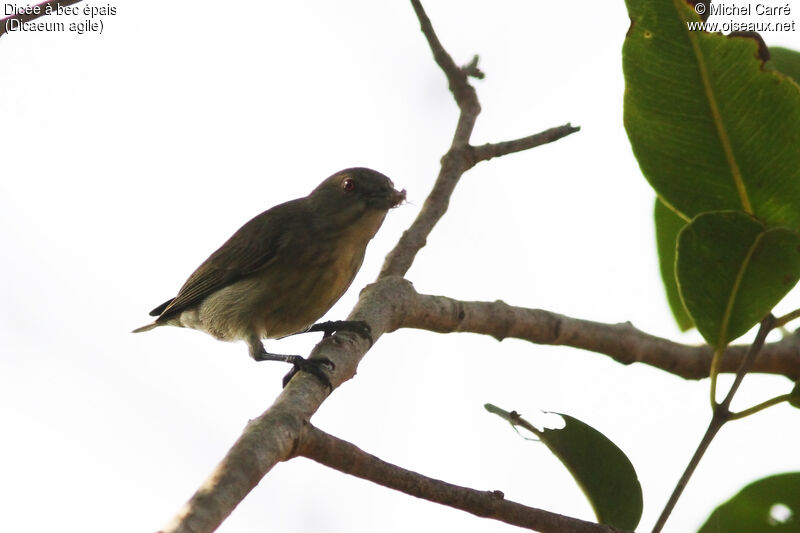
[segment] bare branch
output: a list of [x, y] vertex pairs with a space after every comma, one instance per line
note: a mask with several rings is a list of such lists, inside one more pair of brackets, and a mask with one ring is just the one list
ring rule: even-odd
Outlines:
[[[541, 344], [565, 345], [605, 354], [624, 364], [639, 362], [654, 366], [685, 378], [699, 379], [707, 376], [712, 352], [707, 346], [688, 346], [644, 333], [629, 324], [606, 324], [573, 318], [543, 310], [514, 307], [502, 302], [465, 302], [445, 297], [418, 294], [407, 280], [391, 276], [365, 288], [348, 320], [369, 320], [375, 341], [385, 333], [408, 327], [440, 332], [470, 332], [491, 335], [499, 339], [513, 337]], [[200, 533], [213, 531], [274, 465], [295, 455], [298, 441], [304, 426], [326, 397], [327, 389], [315, 377], [301, 373], [296, 376], [268, 410], [249, 424], [242, 435], [208, 479], [166, 528], [165, 533]], [[341, 333], [320, 342], [312, 352], [311, 357], [327, 357], [336, 364], [336, 372], [330, 377], [334, 388], [354, 376], [357, 365], [368, 349], [368, 342], [355, 335]], [[794, 380], [800, 377], [800, 338], [793, 336], [765, 345], [754, 365], [754, 371], [784, 375]], [[732, 346], [726, 353], [722, 371], [735, 372], [749, 346]]]
[[468, 64], [461, 67], [461, 69], [468, 77], [472, 77], [478, 79], [484, 79], [485, 75], [478, 66], [479, 60], [479, 56], [475, 55], [472, 60]]
[[[442, 296], [423, 295], [416, 292], [409, 281], [398, 278], [385, 278], [366, 288], [361, 298], [392, 302], [394, 316], [386, 332], [406, 327], [445, 333], [456, 332], [469, 332], [490, 335], [500, 340], [511, 337], [526, 340], [539, 344], [569, 346], [607, 355], [623, 364], [644, 363], [688, 379], [708, 378], [712, 353], [709, 345], [695, 346], [678, 343], [642, 332], [629, 323], [607, 324], [574, 318], [544, 310], [511, 306], [501, 301], [489, 302], [465, 302]], [[800, 375], [800, 337], [793, 335], [776, 342], [765, 344], [752, 370], [756, 372], [783, 375], [795, 381]], [[734, 345], [727, 350], [723, 362], [722, 372], [735, 372], [750, 346]]]
[[467, 144], [476, 118], [480, 111], [480, 106], [474, 89], [468, 82], [468, 70], [477, 70], [477, 56], [473, 57], [473, 62], [464, 69], [460, 68], [441, 44], [434, 30], [431, 22], [424, 10], [419, 0], [411, 0], [411, 3], [420, 23], [421, 29], [428, 42], [436, 62], [447, 77], [450, 89], [458, 105], [462, 112], [462, 116], [459, 120], [459, 126], [463, 119], [470, 119], [472, 124], [464, 125], [461, 135], [455, 135], [454, 142], [458, 139], [458, 144], [462, 146]]
[[[429, 234], [447, 210], [452, 193], [464, 173], [480, 161], [519, 151], [553, 141], [579, 129], [569, 125], [556, 128], [522, 139], [473, 148], [469, 143], [477, 117], [481, 110], [475, 90], [469, 83], [469, 76], [480, 77], [484, 74], [478, 69], [477, 55], [466, 67], [458, 67], [452, 58], [443, 47], [435, 33], [431, 23], [418, 0], [410, 0], [420, 22], [421, 29], [429, 44], [435, 60], [447, 77], [450, 89], [461, 111], [449, 151], [442, 159], [440, 171], [432, 191], [424, 202], [417, 218], [404, 233], [393, 250], [387, 256], [378, 278], [390, 276], [403, 276], [407, 273], [420, 249], [425, 246]], [[573, 129], [568, 131], [562, 128]]]
[[426, 244], [428, 236], [434, 227], [446, 212], [449, 205], [450, 197], [462, 175], [472, 164], [467, 158], [467, 153], [462, 150], [455, 152], [451, 150], [448, 154], [444, 156], [439, 174], [431, 192], [423, 204], [417, 217], [411, 225], [403, 234], [396, 245], [387, 255], [378, 279], [390, 276], [404, 276], [410, 268], [417, 254]]
[[[37, 13], [32, 12], [28, 14], [18, 15], [14, 15], [1, 20], [0, 33], [0, 37], [7, 33], [7, 29], [12, 20], [16, 20], [20, 23], [24, 23], [49, 14], [55, 14], [57, 6], [67, 6], [77, 3], [82, 0], [54, 0], [40, 3], [30, 7], [38, 7]], [[47, 7], [50, 7], [51, 12], [47, 14]]]
[[[269, 409], [248, 424], [243, 433], [205, 482], [164, 529], [162, 533], [209, 533], [215, 530], [240, 502], [276, 464], [293, 456], [304, 421], [309, 420], [327, 396], [329, 390], [316, 377], [300, 372], [289, 383]], [[369, 348], [369, 342], [355, 334], [339, 333], [322, 340], [312, 351], [310, 358], [327, 358], [335, 364], [335, 371], [330, 378], [334, 388], [354, 376], [358, 364]], [[394, 312], [384, 301], [361, 297], [348, 320], [369, 320], [374, 342], [386, 331]]]
[[213, 532], [276, 463], [290, 457], [304, 420], [311, 416], [325, 397], [322, 385], [316, 386], [315, 381], [307, 379], [305, 375], [299, 374], [290, 383], [273, 405], [263, 414], [250, 422], [243, 433], [205, 482], [162, 531], [164, 533], [208, 533]]
[[326, 433], [307, 423], [300, 438], [296, 454], [311, 459], [334, 469], [413, 496], [468, 512], [477, 516], [494, 519], [513, 525], [546, 533], [605, 533], [620, 532], [616, 528], [585, 521], [530, 507], [505, 499], [501, 491], [481, 491], [452, 484], [422, 475], [386, 462], [364, 451], [352, 444]]
[[[241, 436], [210, 476], [163, 531], [167, 533], [211, 533], [276, 463], [291, 457], [304, 422], [310, 419], [326, 396], [327, 390], [315, 377], [301, 374], [294, 378], [269, 409], [249, 424]], [[447, 210], [451, 194], [462, 174], [476, 163], [469, 141], [480, 107], [474, 88], [468, 83], [468, 77], [479, 72], [476, 60], [463, 69], [458, 67], [442, 46], [434, 32], [431, 23], [418, 0], [411, 0], [435, 59], [446, 75], [452, 92], [461, 111], [449, 151], [443, 158], [439, 176], [418, 217], [387, 257], [379, 279], [390, 275], [401, 276], [408, 271], [417, 253], [425, 244], [428, 234]], [[336, 371], [330, 378], [334, 388], [354, 375], [357, 365], [368, 349], [366, 341], [345, 333], [323, 340], [312, 352], [311, 357], [325, 357], [335, 363]], [[397, 320], [397, 311], [393, 302], [363, 293], [348, 319], [369, 321], [374, 342]]]
[[476, 59], [464, 69], [460, 68], [443, 47], [434, 31], [430, 20], [418, 0], [410, 0], [420, 23], [421, 29], [429, 44], [435, 60], [448, 79], [449, 87], [460, 110], [459, 116], [450, 149], [442, 159], [441, 168], [433, 189], [424, 203], [417, 218], [404, 233], [395, 247], [387, 256], [379, 277], [392, 275], [403, 276], [407, 272], [419, 250], [425, 246], [428, 234], [447, 210], [452, 192], [463, 174], [474, 165], [469, 142], [480, 107], [474, 88], [469, 84], [469, 70], [478, 70]]
[[556, 141], [564, 137], [580, 130], [580, 127], [574, 127], [567, 123], [567, 124], [549, 129], [536, 134], [514, 140], [488, 144], [473, 147], [473, 157], [475, 162], [487, 161], [492, 158], [527, 150], [538, 146]]

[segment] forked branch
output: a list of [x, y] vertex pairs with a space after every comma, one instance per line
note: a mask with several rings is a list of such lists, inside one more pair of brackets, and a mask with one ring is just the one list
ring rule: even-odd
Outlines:
[[[328, 390], [315, 378], [301, 374], [293, 379], [267, 411], [251, 422], [214, 471], [164, 530], [170, 533], [208, 533], [217, 528], [221, 523], [274, 465], [292, 457], [298, 445], [302, 429], [327, 396]], [[418, 251], [424, 246], [427, 236], [446, 211], [453, 190], [464, 172], [482, 159], [476, 157], [476, 152], [486, 159], [525, 149], [557, 139], [578, 130], [568, 125], [523, 139], [476, 148], [468, 144], [480, 107], [474, 90], [468, 79], [479, 71], [475, 60], [464, 68], [458, 67], [436, 37], [430, 21], [418, 1], [411, 0], [424, 34], [430, 45], [435, 59], [446, 75], [451, 89], [461, 111], [449, 152], [443, 157], [441, 170], [432, 191], [424, 203], [419, 216], [387, 257], [379, 278], [404, 275], [410, 267]], [[345, 333], [324, 340], [314, 348], [310, 357], [326, 357], [335, 363], [336, 371], [331, 378], [334, 388], [353, 376], [359, 362], [369, 348], [367, 341]], [[392, 302], [380, 298], [369, 292], [363, 292], [348, 319], [369, 321], [374, 342], [397, 320]]]
[[404, 233], [393, 250], [387, 255], [379, 278], [390, 276], [403, 276], [407, 273], [420, 249], [425, 246], [428, 236], [436, 224], [447, 211], [452, 193], [464, 173], [478, 163], [496, 157], [522, 151], [554, 141], [576, 132], [580, 129], [569, 124], [558, 126], [524, 138], [474, 147], [470, 143], [474, 126], [481, 109], [474, 87], [469, 83], [469, 78], [479, 72], [476, 56], [466, 67], [459, 67], [442, 45], [435, 33], [430, 20], [418, 0], [410, 0], [421, 24], [421, 30], [427, 40], [435, 60], [447, 78], [450, 90], [459, 108], [460, 113], [449, 151], [443, 156], [439, 174], [432, 190], [422, 206], [416, 219]]

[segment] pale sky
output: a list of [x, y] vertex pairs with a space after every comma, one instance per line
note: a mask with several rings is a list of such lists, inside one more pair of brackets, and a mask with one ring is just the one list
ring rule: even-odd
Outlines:
[[[0, 37], [0, 248], [0, 278], [6, 282], [0, 312], [0, 492], [2, 529], [19, 533], [47, 531], [155, 531], [166, 523], [208, 475], [249, 421], [267, 408], [279, 392], [286, 364], [252, 362], [244, 344], [223, 344], [199, 332], [167, 328], [132, 336], [130, 330], [149, 321], [148, 310], [174, 295], [191, 271], [247, 219], [276, 204], [308, 193], [326, 176], [348, 166], [370, 166], [408, 190], [409, 204], [390, 212], [350, 290], [326, 317], [344, 319], [364, 285], [375, 279], [385, 254], [413, 219], [429, 191], [453, 131], [458, 111], [407, 2], [256, 2], [245, 4], [110, 1], [87, 6], [114, 6], [117, 15], [102, 17], [103, 33], [19, 32]], [[629, 23], [624, 2], [430, 1], [424, 4], [443, 44], [460, 64], [479, 53], [486, 80], [474, 81], [482, 106], [472, 143], [508, 140], [569, 122], [583, 130], [555, 144], [481, 164], [463, 177], [448, 211], [407, 275], [419, 291], [468, 300], [497, 300], [609, 323], [629, 321], [645, 331], [685, 342], [699, 342], [697, 333], [680, 335], [669, 313], [657, 269], [651, 214], [653, 195], [633, 158], [622, 122], [621, 46]], [[502, 490], [510, 500], [593, 521], [591, 509], [566, 471], [544, 446], [520, 439], [504, 422], [482, 410], [486, 402], [536, 418], [537, 409], [569, 413], [604, 432], [630, 456], [644, 489], [645, 513], [639, 529], [650, 530], [710, 418], [707, 380], [693, 383], [642, 365], [624, 367], [599, 354], [472, 335], [403, 330], [382, 337], [366, 356], [356, 377], [334, 392], [311, 422], [385, 460], [433, 477], [483, 490]], [[486, 533], [519, 529], [406, 496], [298, 458], [275, 468], [220, 527], [222, 533], [447, 530]], [[771, 473], [798, 470], [799, 412], [783, 405], [722, 429], [664, 531], [695, 531], [713, 509], [748, 483]], [[785, 378], [749, 376], [734, 408], [791, 390]], [[308, 354], [320, 336], [308, 335], [265, 344], [278, 353]], [[762, 35], [768, 44], [800, 48], [800, 32]], [[800, 293], [794, 291], [778, 310], [800, 308]], [[800, 3], [791, 1], [793, 17], [800, 18]]]

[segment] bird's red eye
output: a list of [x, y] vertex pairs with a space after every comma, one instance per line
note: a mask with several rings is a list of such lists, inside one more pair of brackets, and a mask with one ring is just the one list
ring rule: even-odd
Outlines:
[[346, 178], [341, 182], [341, 186], [343, 190], [347, 192], [351, 192], [355, 190], [355, 183], [353, 179], [351, 178]]

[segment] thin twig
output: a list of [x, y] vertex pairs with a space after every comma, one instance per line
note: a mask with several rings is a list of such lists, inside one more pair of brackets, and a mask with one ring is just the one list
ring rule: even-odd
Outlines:
[[[461, 112], [453, 141], [453, 146], [467, 146], [476, 119], [480, 111], [480, 107], [475, 90], [469, 82], [467, 71], [458, 66], [440, 42], [434, 30], [431, 22], [424, 10], [419, 0], [410, 1], [420, 23], [421, 30], [427, 40], [436, 62], [447, 78], [450, 90]], [[471, 69], [477, 69], [477, 63], [475, 59]]]
[[478, 79], [484, 79], [485, 75], [478, 66], [479, 60], [479, 56], [475, 55], [471, 61], [467, 64], [461, 67], [462, 71], [469, 77], [472, 77]]
[[776, 319], [770, 314], [762, 320], [756, 337], [747, 354], [741, 361], [732, 385], [724, 400], [714, 408], [711, 421], [693, 456], [675, 487], [667, 503], [653, 528], [652, 533], [660, 533], [671, 513], [708, 447], [722, 426], [731, 419], [730, 404], [744, 377], [752, 367], [759, 353], [763, 347], [768, 333], [774, 328]]
[[549, 143], [556, 141], [566, 136], [579, 131], [581, 127], [574, 127], [569, 123], [564, 125], [552, 128], [529, 136], [514, 140], [487, 144], [473, 147], [473, 155], [475, 162], [486, 161], [493, 158], [523, 151]]
[[300, 437], [296, 453], [334, 469], [416, 497], [462, 510], [478, 516], [497, 520], [513, 525], [546, 533], [605, 533], [620, 532], [616, 528], [585, 521], [530, 507], [505, 499], [501, 491], [481, 491], [452, 484], [425, 476], [384, 461], [364, 451], [352, 444], [326, 433], [308, 423]]
[[[31, 8], [31, 14], [14, 15], [0, 20], [0, 37], [7, 33], [7, 29], [12, 20], [18, 21], [20, 24], [28, 22], [43, 16], [56, 13], [56, 9], [58, 5], [63, 6], [68, 6], [77, 3], [82, 0], [54, 0], [40, 3], [30, 7], [38, 7], [38, 13], [33, 13]], [[49, 7], [51, 12], [47, 14], [47, 7]]]
[[727, 418], [721, 418], [721, 412], [717, 406], [709, 425], [694, 454], [679, 480], [652, 531], [652, 533], [659, 533], [662, 529], [686, 486], [688, 482], [713, 439], [727, 420]]
[[730, 389], [720, 407], [729, 410], [733, 398], [745, 376], [752, 368], [765, 343], [766, 337], [775, 326], [776, 319], [773, 314], [768, 314], [761, 322], [759, 330], [753, 343], [745, 358], [741, 361], [740, 365]]

